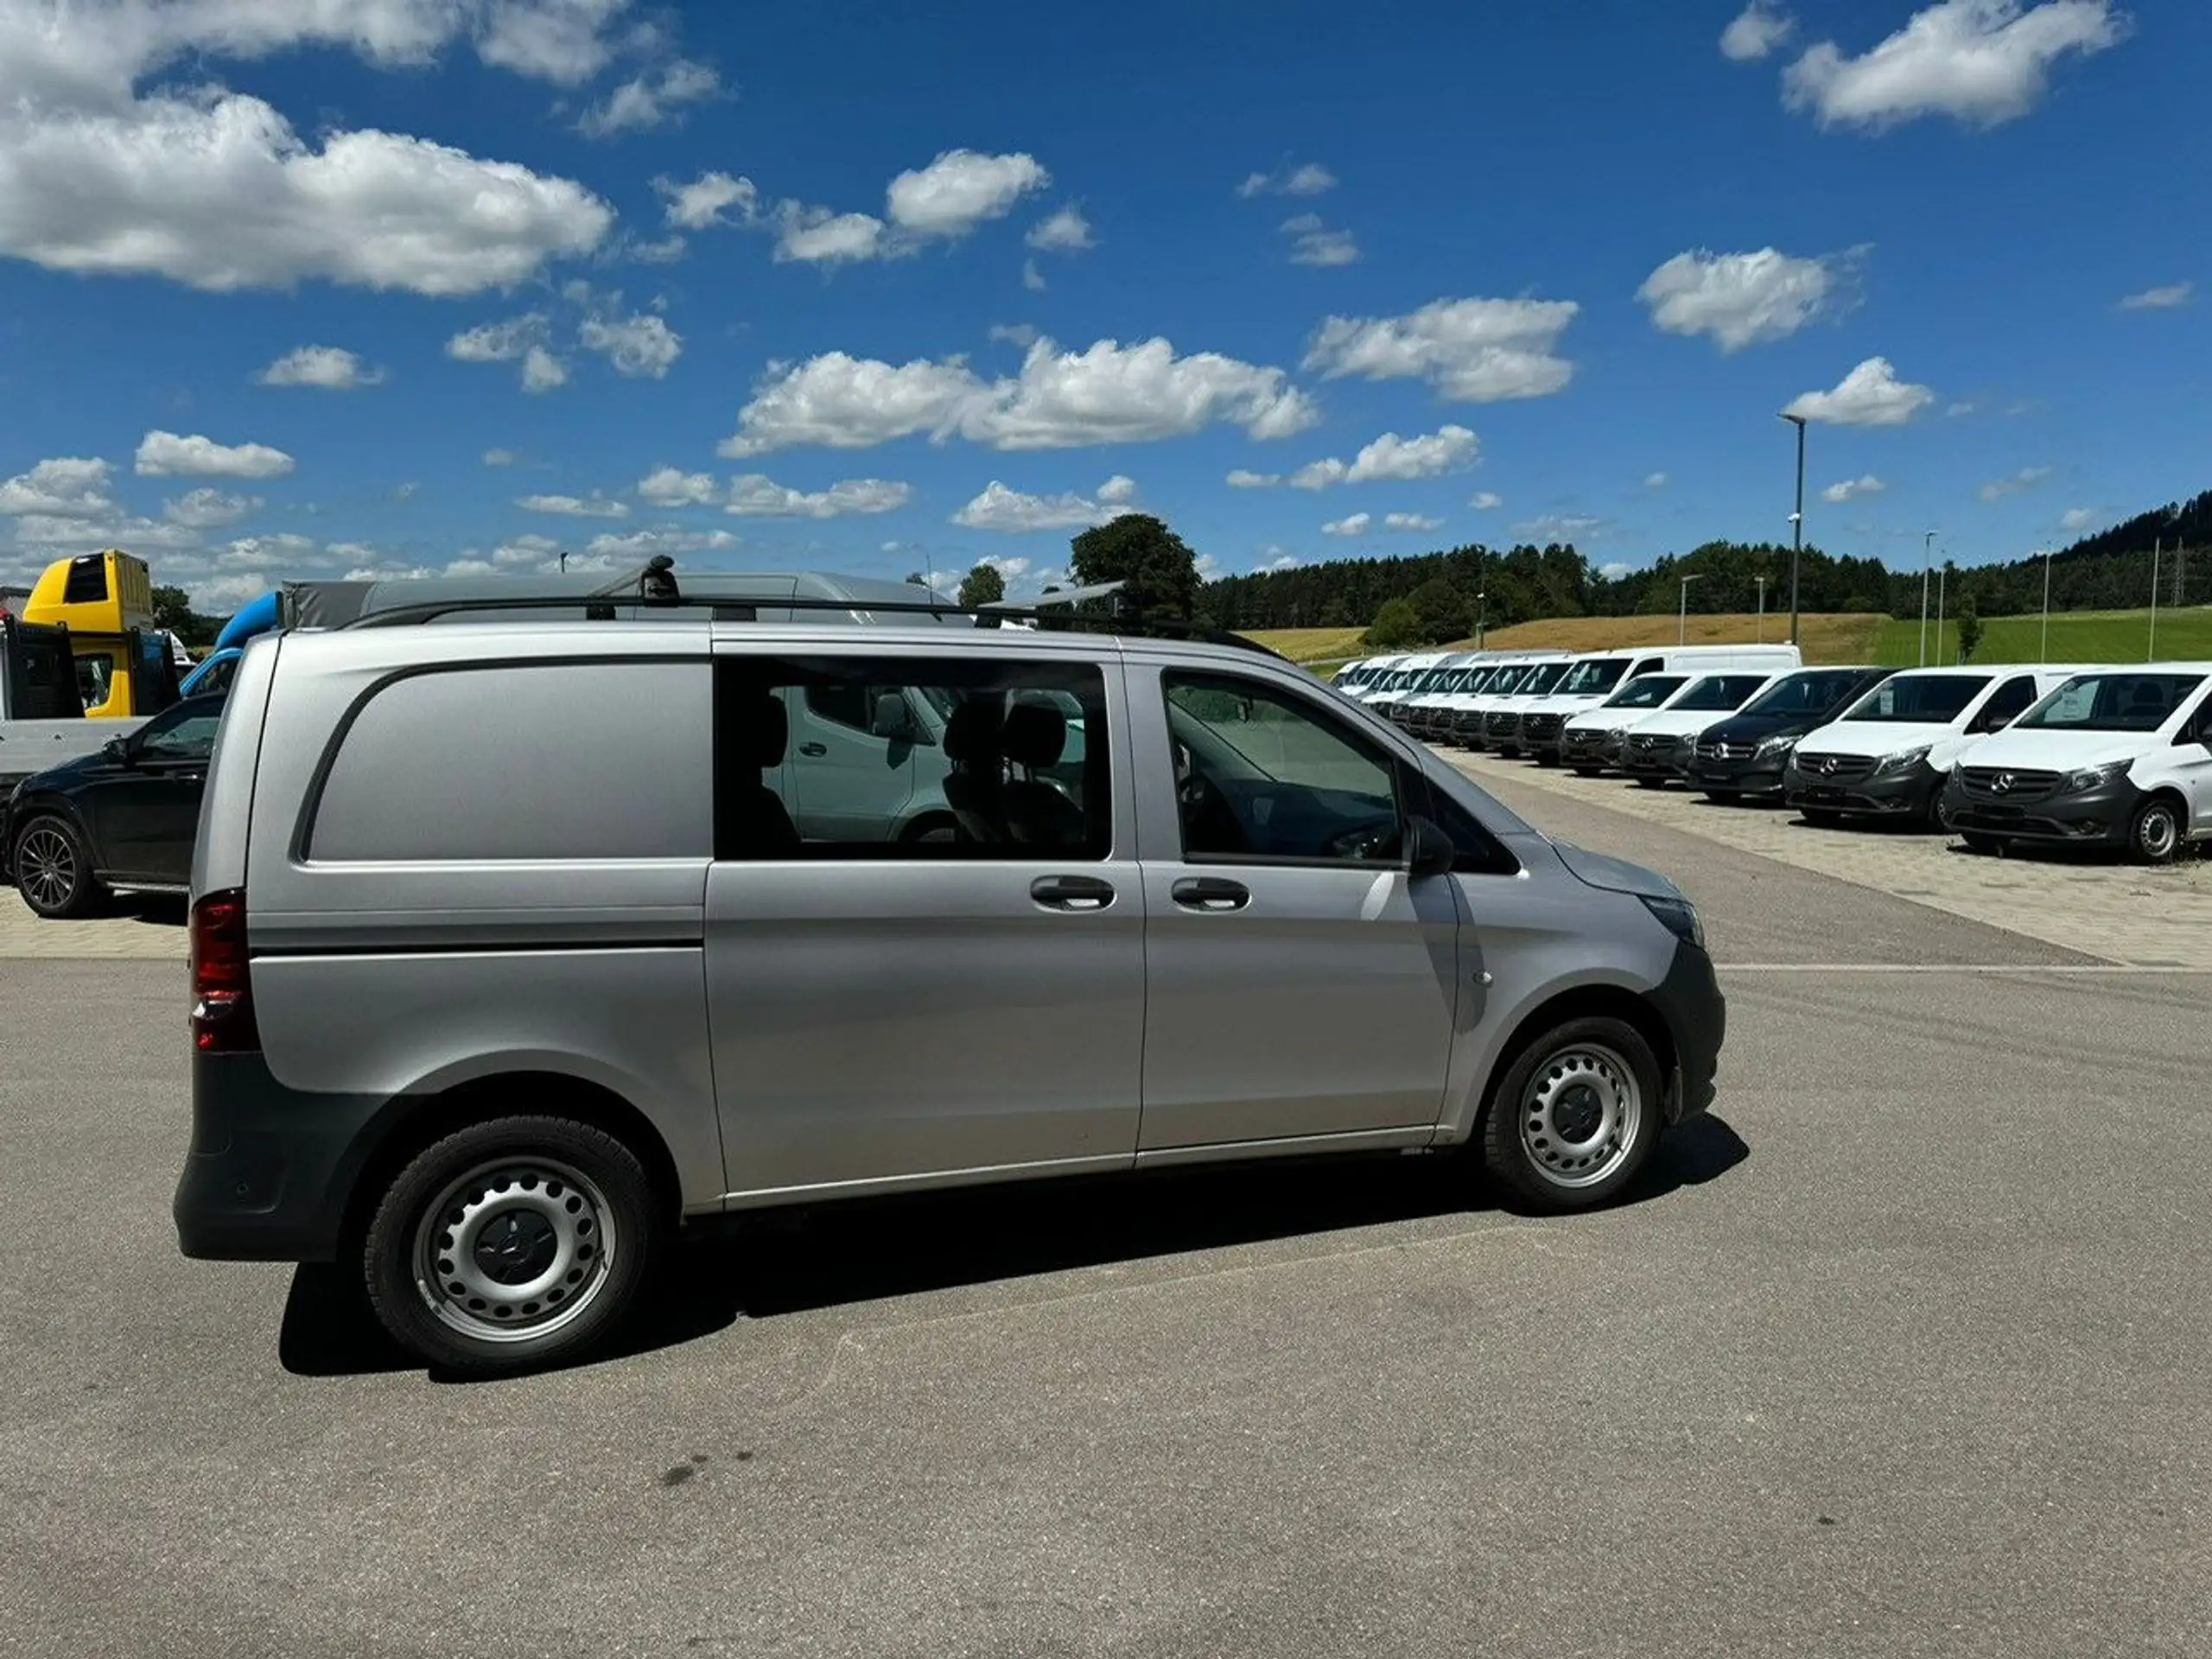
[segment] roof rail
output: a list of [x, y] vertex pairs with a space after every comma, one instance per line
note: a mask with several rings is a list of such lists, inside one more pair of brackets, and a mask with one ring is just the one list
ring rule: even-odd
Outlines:
[[752, 597], [681, 592], [669, 556], [658, 554], [639, 571], [588, 592], [454, 595], [364, 613], [335, 626], [346, 630], [426, 623], [450, 615], [581, 607], [587, 620], [613, 620], [617, 602], [642, 610], [679, 609], [706, 610], [715, 620], [757, 621], [760, 611], [964, 619], [978, 628], [996, 628], [1007, 622], [1039, 624], [1064, 631], [1182, 639], [1231, 646], [1280, 659], [1279, 653], [1246, 637], [1157, 614], [1147, 615], [1134, 604], [1121, 581], [1052, 592], [1027, 603], [994, 602], [969, 607], [938, 600], [886, 601], [868, 597], [786, 594]]

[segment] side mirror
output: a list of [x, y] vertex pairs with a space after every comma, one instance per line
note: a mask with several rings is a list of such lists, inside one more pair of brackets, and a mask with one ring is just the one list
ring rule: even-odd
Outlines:
[[126, 738], [119, 737], [107, 741], [102, 747], [102, 753], [110, 760], [126, 766], [133, 765], [133, 753]]
[[1458, 851], [1449, 835], [1431, 819], [1418, 814], [1408, 818], [1406, 839], [1409, 876], [1420, 879], [1450, 874], [1456, 863]]
[[870, 730], [872, 735], [892, 741], [915, 741], [917, 727], [905, 698], [895, 693], [882, 693], [875, 697], [872, 705]]

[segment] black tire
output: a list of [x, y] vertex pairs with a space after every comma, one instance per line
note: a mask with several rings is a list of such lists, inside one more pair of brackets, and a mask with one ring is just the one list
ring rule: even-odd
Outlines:
[[91, 848], [73, 823], [57, 813], [43, 813], [31, 818], [18, 830], [10, 854], [10, 869], [27, 906], [43, 919], [67, 919], [94, 913], [109, 896], [93, 873], [94, 866]]
[[[1635, 1179], [1662, 1132], [1663, 1089], [1660, 1064], [1647, 1041], [1632, 1025], [1608, 1015], [1569, 1020], [1542, 1033], [1522, 1050], [1491, 1090], [1481, 1138], [1484, 1164], [1492, 1177], [1529, 1207], [1555, 1213], [1602, 1204]], [[1592, 1088], [1602, 1095], [1604, 1073], [1618, 1070], [1637, 1091], [1637, 1110], [1612, 1149], [1590, 1154], [1594, 1168], [1572, 1173], [1560, 1166], [1588, 1143], [1560, 1141], [1553, 1115], [1563, 1105], [1580, 1111], [1591, 1109], [1572, 1098], [1574, 1056], [1601, 1057], [1590, 1070]], [[1548, 1102], [1540, 1099], [1545, 1074], [1556, 1065], [1571, 1068], [1554, 1083], [1569, 1098]], [[1551, 1163], [1534, 1147], [1548, 1144]], [[1602, 1109], [1592, 1134], [1605, 1126]]]
[[1540, 766], [1551, 767], [1559, 766], [1560, 762], [1560, 758], [1555, 754], [1538, 751], [1534, 756]]
[[1573, 768], [1576, 776], [1586, 779], [1595, 779], [1602, 776], [1602, 768], [1582, 766], [1576, 766]]
[[1969, 850], [1978, 854], [1993, 855], [2002, 855], [2006, 849], [2008, 843], [2005, 837], [1983, 832], [1961, 831], [1961, 838]]
[[[630, 1147], [599, 1128], [564, 1118], [518, 1115], [474, 1124], [435, 1141], [404, 1166], [380, 1198], [364, 1238], [361, 1260], [366, 1290], [379, 1322], [408, 1353], [447, 1374], [491, 1377], [575, 1361], [602, 1345], [639, 1305], [669, 1225], [644, 1164]], [[429, 1253], [434, 1244], [449, 1249], [465, 1226], [476, 1246], [460, 1268], [470, 1287], [483, 1288], [502, 1270], [539, 1274], [518, 1282], [515, 1298], [542, 1294], [542, 1299], [487, 1305], [452, 1292], [464, 1283], [449, 1260], [442, 1264]], [[542, 1236], [518, 1237], [522, 1219], [548, 1214], [554, 1219], [537, 1223], [555, 1241], [541, 1262]], [[440, 1214], [461, 1217], [466, 1201], [479, 1210], [439, 1239], [433, 1229]], [[585, 1233], [573, 1240], [559, 1236], [562, 1213], [581, 1212]], [[484, 1190], [477, 1199], [456, 1202], [456, 1187], [475, 1186], [480, 1178]], [[501, 1307], [511, 1306], [515, 1324], [495, 1325]]]
[[1639, 774], [1634, 777], [1634, 783], [1639, 787], [1649, 789], [1659, 789], [1664, 787], [1666, 781], [1663, 778]]
[[2185, 833], [2181, 808], [2169, 797], [2161, 795], [2150, 798], [2138, 809], [2131, 823], [2128, 845], [2131, 856], [2138, 862], [2148, 865], [2161, 865], [2173, 861], [2183, 844]]
[[1830, 809], [1801, 808], [1800, 814], [1804, 822], [1810, 826], [1823, 829], [1840, 828], [1844, 822], [1843, 815]]
[[961, 835], [957, 818], [949, 812], [931, 811], [920, 815], [902, 828], [898, 836], [899, 844], [911, 846], [935, 841], [957, 842]]
[[1717, 805], [1733, 806], [1739, 804], [1742, 798], [1740, 791], [1723, 790], [1706, 790], [1705, 794], [1707, 800]]
[[1929, 828], [1937, 833], [1946, 835], [1953, 833], [1949, 814], [1945, 804], [1945, 788], [1940, 784], [1931, 793], [1925, 814], [1925, 821]]

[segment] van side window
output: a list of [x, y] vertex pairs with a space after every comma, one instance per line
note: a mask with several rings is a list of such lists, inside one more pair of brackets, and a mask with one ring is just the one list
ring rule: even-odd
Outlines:
[[1976, 717], [1975, 725], [1980, 730], [1994, 732], [2007, 725], [2037, 700], [2037, 686], [2033, 676], [2017, 676], [1999, 687], [1983, 706]]
[[1104, 678], [1099, 667], [1081, 662], [900, 658], [772, 658], [748, 656], [721, 658], [715, 665], [715, 853], [719, 861], [988, 860], [1104, 860], [1111, 851], [1112, 802]]
[[709, 679], [706, 663], [609, 661], [467, 667], [404, 675], [378, 686], [343, 726], [300, 844], [309, 860], [369, 861], [704, 858], [709, 847], [705, 755]]
[[1162, 677], [1173, 751], [1185, 859], [1193, 861], [1269, 861], [1328, 864], [1395, 864], [1403, 844], [1397, 769], [1389, 756], [1288, 693], [1261, 682], [1228, 676], [1170, 672]]

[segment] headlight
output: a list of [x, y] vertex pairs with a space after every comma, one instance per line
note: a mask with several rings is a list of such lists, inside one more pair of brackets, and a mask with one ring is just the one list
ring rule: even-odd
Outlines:
[[1680, 938], [1703, 950], [1705, 946], [1705, 936], [1695, 907], [1685, 899], [1639, 894], [1643, 902], [1654, 916]]
[[1874, 776], [1895, 775], [1909, 771], [1927, 759], [1932, 745], [1923, 745], [1883, 758], [1874, 768]]
[[1801, 741], [1797, 735], [1777, 735], [1761, 741], [1755, 752], [1755, 759], [1762, 759], [1790, 753]]
[[2127, 761], [2119, 761], [2095, 767], [2082, 769], [2068, 774], [2063, 781], [2062, 791], [2066, 793], [2079, 793], [2100, 787], [2113, 780], [2126, 772], [2131, 763]]

